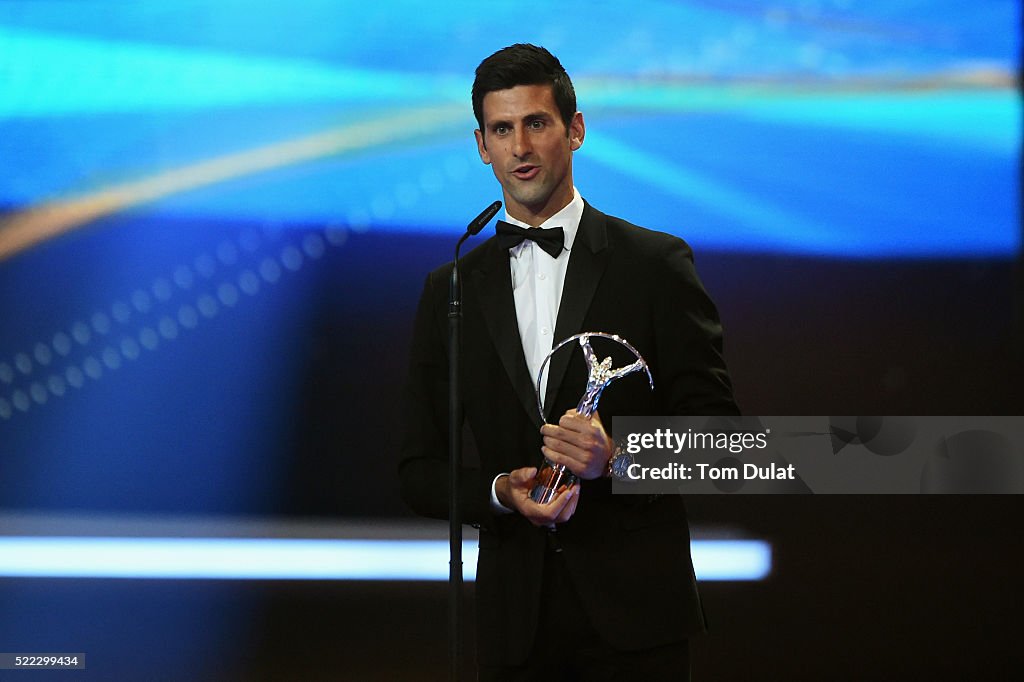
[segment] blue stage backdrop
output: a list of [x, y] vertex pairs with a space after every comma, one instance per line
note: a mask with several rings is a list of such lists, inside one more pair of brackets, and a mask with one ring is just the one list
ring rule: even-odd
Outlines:
[[[1019, 38], [1016, 2], [675, 2], [563, 4], [557, 13], [546, 2], [442, 3], [426, 11], [416, 2], [349, 3], [253, 1], [3, 3], [0, 12], [0, 506], [11, 509], [248, 513], [330, 513], [401, 508], [390, 488], [381, 502], [344, 479], [354, 462], [390, 473], [394, 458], [390, 410], [397, 410], [411, 313], [424, 272], [444, 260], [467, 219], [500, 195], [494, 178], [476, 156], [469, 98], [472, 70], [493, 49], [518, 40], [550, 46], [574, 76], [590, 132], [576, 158], [577, 185], [601, 209], [685, 237], [706, 260], [705, 274], [742, 346], [750, 292], [767, 290], [751, 268], [780, 259], [857, 264], [943, 262], [960, 274], [982, 263], [1011, 263], [1022, 250], [1017, 187], [1022, 105], [1015, 84]], [[1006, 310], [988, 322], [992, 335], [1006, 331]], [[800, 291], [829, 291], [829, 274]], [[1007, 308], [1005, 286], [988, 303]]]
[[[606, 211], [688, 239], [741, 344], [750, 291], [767, 289], [751, 269], [766, 262], [885, 263], [1011, 263], [1021, 251], [1017, 186], [1022, 107], [1015, 83], [1019, 38], [1016, 2], [673, 2], [564, 4], [554, 13], [546, 2], [422, 4], [253, 1], [84, 2], [3, 2], [0, 14], [0, 506], [10, 509], [247, 513], [331, 513], [400, 508], [391, 489], [378, 508], [368, 491], [353, 491], [343, 462], [359, 462], [390, 473], [394, 458], [387, 409], [397, 410], [411, 313], [424, 273], [446, 258], [465, 221], [501, 194], [476, 154], [468, 94], [478, 60], [504, 44], [527, 40], [551, 47], [573, 76], [590, 132], [576, 158], [577, 183], [586, 197]], [[321, 502], [310, 503], [309, 484], [322, 487]], [[1005, 331], [1005, 309], [991, 333]], [[828, 292], [828, 274], [811, 288]]]
[[[554, 13], [546, 2], [491, 3], [447, 2], [425, 11], [417, 2], [348, 3], [247, 0], [125, 3], [85, 0], [71, 3], [5, 2], [0, 5], [0, 205], [18, 225], [30, 211], [62, 206], [62, 214], [29, 221], [19, 236], [30, 244], [81, 228], [105, 229], [114, 214], [130, 212], [132, 224], [173, 220], [185, 234], [196, 220], [291, 227], [336, 225], [397, 235], [413, 231], [449, 235], [495, 196], [495, 184], [475, 155], [468, 95], [473, 69], [480, 59], [506, 43], [532, 41], [552, 48], [574, 77], [590, 133], [577, 161], [578, 185], [606, 210], [628, 215], [638, 223], [680, 233], [700, 249], [830, 255], [844, 258], [1009, 256], [1020, 248], [1015, 191], [1021, 110], [1014, 84], [1019, 43], [1017, 3], [1005, 0], [972, 3], [804, 0], [788, 2], [711, 1], [630, 3], [568, 3]], [[9, 234], [0, 255], [8, 258], [26, 245]], [[107, 263], [143, 255], [111, 251]]]

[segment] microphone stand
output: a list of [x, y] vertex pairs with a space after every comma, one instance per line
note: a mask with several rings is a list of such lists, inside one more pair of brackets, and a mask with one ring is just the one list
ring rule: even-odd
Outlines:
[[449, 538], [450, 542], [448, 623], [449, 627], [449, 653], [450, 679], [455, 682], [461, 678], [463, 652], [461, 626], [463, 576], [462, 565], [462, 516], [460, 496], [462, 457], [462, 436], [461, 375], [460, 370], [462, 305], [461, 284], [459, 277], [459, 248], [469, 237], [478, 233], [494, 216], [502, 205], [499, 200], [489, 206], [468, 225], [466, 231], [457, 244], [449, 284], [448, 316], [449, 368]]

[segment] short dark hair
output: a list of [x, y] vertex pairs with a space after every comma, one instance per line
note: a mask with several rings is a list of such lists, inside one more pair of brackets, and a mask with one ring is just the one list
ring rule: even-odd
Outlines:
[[533, 85], [550, 84], [555, 102], [567, 131], [576, 112], [576, 97], [573, 85], [567, 73], [557, 58], [544, 48], [529, 44], [515, 44], [499, 50], [482, 61], [476, 70], [472, 91], [472, 106], [480, 130], [484, 133], [483, 100], [489, 92], [508, 89], [520, 85]]

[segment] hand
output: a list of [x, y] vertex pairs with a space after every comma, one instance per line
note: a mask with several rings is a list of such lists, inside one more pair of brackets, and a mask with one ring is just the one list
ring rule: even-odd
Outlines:
[[525, 517], [535, 526], [553, 527], [556, 523], [563, 523], [569, 520], [575, 511], [579, 496], [579, 486], [563, 487], [558, 490], [553, 498], [546, 504], [535, 503], [530, 497], [530, 492], [534, 486], [537, 469], [530, 467], [513, 470], [509, 475], [500, 477], [495, 484], [495, 492], [500, 502], [505, 506], [516, 511]]
[[543, 440], [542, 452], [547, 459], [554, 463], [563, 465], [582, 479], [595, 479], [604, 475], [609, 460], [614, 450], [614, 443], [605, 430], [597, 412], [589, 419], [583, 417], [574, 410], [569, 410], [560, 419], [558, 425], [545, 424], [541, 429]]

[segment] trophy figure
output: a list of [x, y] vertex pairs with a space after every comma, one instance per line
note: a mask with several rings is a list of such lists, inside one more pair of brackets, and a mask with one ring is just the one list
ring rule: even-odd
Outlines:
[[[545, 358], [538, 373], [536, 393], [541, 419], [546, 422], [543, 408], [541, 392], [542, 380], [545, 369], [553, 354], [566, 345], [577, 339], [582, 348], [588, 371], [588, 377], [585, 391], [576, 408], [577, 413], [584, 418], [589, 418], [596, 412], [600, 398], [605, 388], [614, 381], [642, 369], [647, 373], [651, 389], [653, 389], [653, 380], [648, 365], [637, 350], [626, 340], [616, 335], [600, 332], [584, 332], [570, 337], [557, 344]], [[548, 503], [561, 488], [570, 486], [578, 482], [578, 477], [563, 465], [553, 463], [546, 459], [537, 474], [530, 496], [533, 501], [540, 503]], [[613, 369], [611, 356], [599, 361], [590, 344], [591, 337], [606, 338], [615, 341], [629, 350], [636, 358], [635, 362], [617, 369]]]

